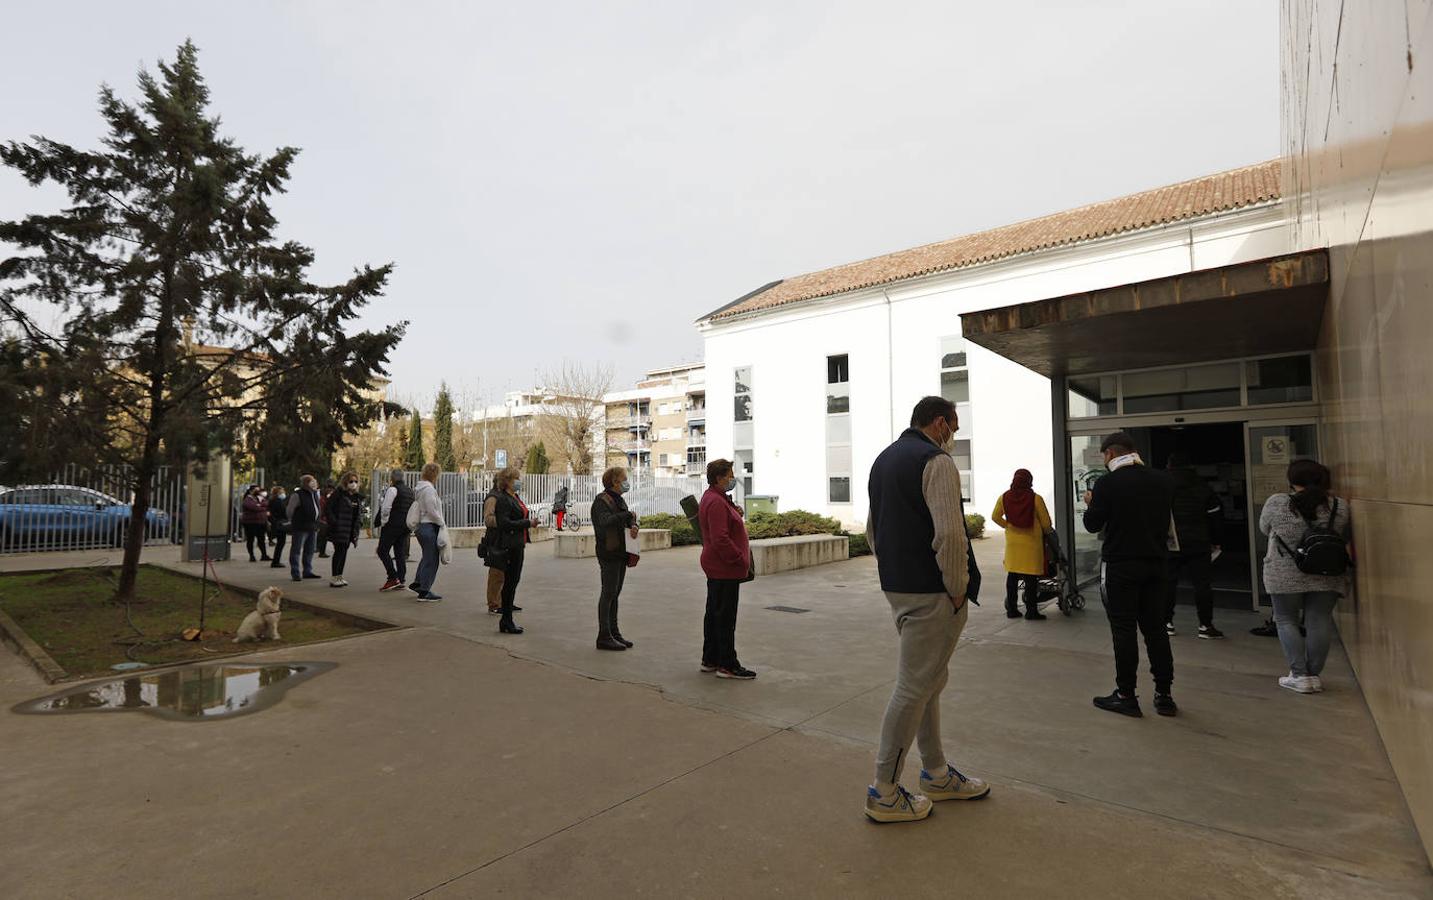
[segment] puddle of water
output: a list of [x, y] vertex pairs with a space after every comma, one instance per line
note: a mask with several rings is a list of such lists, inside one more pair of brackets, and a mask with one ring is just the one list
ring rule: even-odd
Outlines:
[[70, 688], [58, 693], [17, 705], [13, 710], [18, 713], [40, 713], [110, 712], [137, 710], [179, 721], [204, 721], [256, 712], [277, 702], [290, 687], [336, 666], [327, 662], [293, 662], [278, 664], [220, 663], [188, 666], [142, 674]]

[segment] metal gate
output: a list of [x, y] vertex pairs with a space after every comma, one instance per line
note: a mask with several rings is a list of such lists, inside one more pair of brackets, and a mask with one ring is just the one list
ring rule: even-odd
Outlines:
[[[128, 466], [89, 468], [72, 463], [55, 472], [49, 483], [0, 488], [0, 554], [124, 547], [132, 511], [134, 479]], [[185, 480], [181, 470], [162, 466], [151, 479], [151, 507], [145, 517], [145, 545], [178, 544], [182, 539]]]

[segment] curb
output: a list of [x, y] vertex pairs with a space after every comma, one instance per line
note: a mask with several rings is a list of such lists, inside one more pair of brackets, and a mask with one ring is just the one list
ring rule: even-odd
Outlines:
[[59, 666], [51, 656], [28, 636], [12, 618], [0, 609], [0, 636], [5, 642], [13, 645], [21, 655], [27, 658], [47, 683], [54, 684], [69, 677], [65, 670]]

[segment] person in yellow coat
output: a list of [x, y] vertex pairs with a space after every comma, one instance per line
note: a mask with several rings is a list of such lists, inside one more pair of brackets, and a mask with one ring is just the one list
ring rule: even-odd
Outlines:
[[1033, 474], [1025, 469], [1018, 469], [1015, 474], [1010, 489], [999, 498], [992, 514], [992, 520], [1006, 532], [1005, 563], [1007, 574], [1005, 606], [1008, 618], [1020, 618], [1017, 602], [1017, 591], [1022, 581], [1024, 586], [1025, 619], [1042, 620], [1046, 618], [1038, 609], [1038, 579], [1046, 574], [1044, 533], [1052, 529], [1051, 519], [1042, 498], [1033, 492]]

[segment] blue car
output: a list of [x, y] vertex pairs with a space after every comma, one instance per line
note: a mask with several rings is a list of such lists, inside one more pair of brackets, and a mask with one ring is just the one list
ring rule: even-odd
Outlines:
[[[88, 488], [66, 485], [35, 485], [0, 490], [0, 548], [7, 550], [49, 550], [101, 546], [124, 547], [133, 507], [112, 496]], [[145, 538], [169, 538], [173, 529], [172, 517], [160, 510], [150, 509], [145, 516]]]

